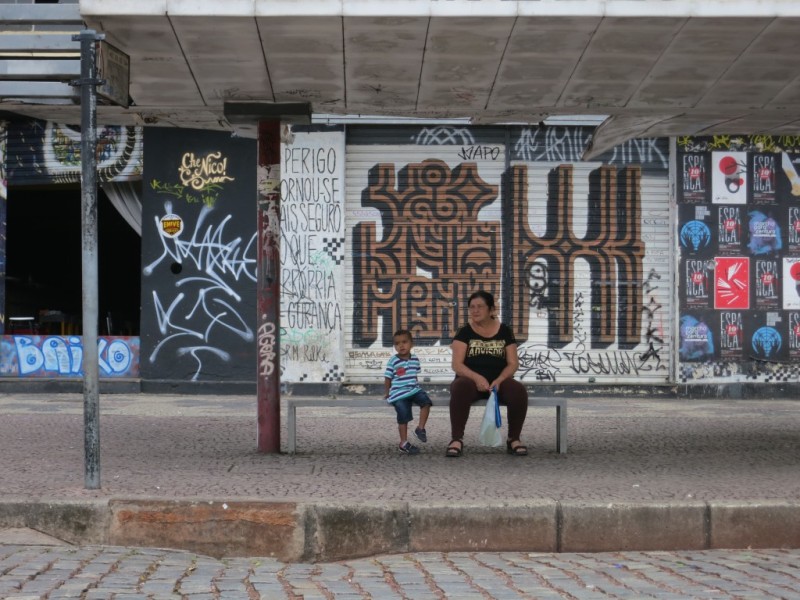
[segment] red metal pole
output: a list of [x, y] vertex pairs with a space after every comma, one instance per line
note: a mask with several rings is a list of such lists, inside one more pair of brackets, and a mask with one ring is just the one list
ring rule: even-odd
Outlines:
[[257, 402], [258, 417], [257, 444], [259, 453], [280, 453], [280, 276], [279, 248], [280, 224], [280, 120], [259, 121], [258, 134], [258, 255], [257, 305], [258, 345]]

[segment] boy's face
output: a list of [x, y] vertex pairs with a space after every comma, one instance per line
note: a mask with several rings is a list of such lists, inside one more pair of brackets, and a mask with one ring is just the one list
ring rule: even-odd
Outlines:
[[411, 339], [408, 335], [400, 335], [394, 337], [394, 347], [397, 353], [401, 355], [405, 355], [409, 354], [412, 347], [413, 347], [413, 343]]

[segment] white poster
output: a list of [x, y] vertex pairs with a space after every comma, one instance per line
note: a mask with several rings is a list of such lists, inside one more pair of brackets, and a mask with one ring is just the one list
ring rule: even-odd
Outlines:
[[281, 296], [280, 318], [281, 366], [281, 380], [287, 382], [337, 383], [342, 379], [344, 359], [342, 347], [344, 280], [345, 261], [344, 182], [345, 148], [343, 131], [321, 133], [293, 132], [292, 138], [281, 143], [281, 238], [280, 242]]
[[747, 152], [712, 152], [712, 202], [716, 204], [747, 204]]
[[800, 308], [800, 258], [795, 257], [783, 258], [783, 309], [796, 309]]

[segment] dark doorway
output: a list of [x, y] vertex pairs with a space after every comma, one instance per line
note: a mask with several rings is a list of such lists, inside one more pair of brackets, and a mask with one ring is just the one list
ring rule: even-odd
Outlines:
[[[6, 272], [6, 334], [19, 332], [68, 335], [81, 333], [82, 296], [81, 193], [79, 185], [38, 187], [13, 187], [8, 190], [7, 211]], [[139, 335], [141, 238], [123, 219], [102, 191], [98, 187], [98, 262], [99, 316], [98, 331], [100, 335]]]

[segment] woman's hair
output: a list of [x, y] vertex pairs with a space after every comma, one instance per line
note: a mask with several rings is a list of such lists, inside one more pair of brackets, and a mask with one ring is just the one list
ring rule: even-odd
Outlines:
[[483, 290], [479, 290], [470, 295], [468, 302], [468, 306], [472, 301], [473, 299], [480, 298], [484, 300], [487, 306], [490, 310], [495, 307], [495, 303], [494, 296], [490, 293]]

